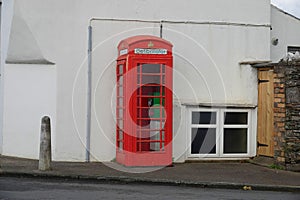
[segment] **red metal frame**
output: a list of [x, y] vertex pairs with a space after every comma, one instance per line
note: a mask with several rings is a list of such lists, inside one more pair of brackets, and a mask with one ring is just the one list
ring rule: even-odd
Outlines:
[[116, 115], [117, 119], [116, 132], [116, 161], [126, 166], [164, 166], [172, 164], [172, 90], [172, 61], [172, 44], [165, 40], [154, 36], [134, 36], [121, 41], [118, 46], [119, 54], [116, 71], [117, 81], [117, 92]]

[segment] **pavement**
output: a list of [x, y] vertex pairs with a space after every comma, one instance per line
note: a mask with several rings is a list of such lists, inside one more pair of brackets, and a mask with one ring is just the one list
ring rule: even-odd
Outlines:
[[272, 169], [267, 166], [263, 166], [258, 163], [252, 163], [244, 161], [228, 162], [203, 162], [175, 164], [173, 166], [161, 168], [153, 167], [125, 167], [114, 162], [100, 163], [102, 162], [92, 162], [88, 163], [78, 162], [51, 162], [51, 170], [43, 171], [38, 171], [38, 160], [27, 159], [3, 156], [0, 155], [0, 176], [29, 177], [63, 179], [71, 179], [112, 183], [151, 184], [188, 186], [199, 187], [233, 189], [256, 190], [285, 191], [300, 192], [300, 173], [276, 169]]

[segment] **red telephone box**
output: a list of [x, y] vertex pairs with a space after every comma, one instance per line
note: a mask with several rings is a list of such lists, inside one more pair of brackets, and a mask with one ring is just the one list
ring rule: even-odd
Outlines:
[[116, 111], [116, 161], [126, 166], [164, 166], [172, 164], [172, 68], [172, 44], [164, 39], [153, 36], [143, 36], [131, 37], [121, 41], [118, 46], [119, 55], [117, 60], [116, 73], [117, 78]]

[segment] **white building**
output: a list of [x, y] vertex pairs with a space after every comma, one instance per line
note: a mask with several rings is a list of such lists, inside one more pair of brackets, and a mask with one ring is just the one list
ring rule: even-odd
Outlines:
[[[0, 154], [4, 155], [38, 159], [41, 116], [47, 115], [51, 117], [53, 159], [59, 161], [86, 161], [86, 144], [90, 144], [90, 160], [95, 161], [109, 161], [115, 159], [115, 93], [114, 89], [116, 84], [115, 69], [117, 54], [117, 45], [121, 40], [133, 35], [160, 35], [173, 44], [174, 65], [173, 154], [175, 163], [191, 159], [245, 159], [256, 155], [257, 104], [257, 70], [251, 67], [252, 63], [277, 62], [286, 54], [288, 47], [300, 47], [300, 20], [270, 5], [270, 0], [192, 0], [185, 2], [178, 0], [125, 0], [121, 1], [91, 0], [86, 1], [76, 0], [3, 0], [1, 8], [1, 44], [0, 145]], [[213, 153], [195, 153], [192, 149], [192, 128], [212, 129], [216, 132], [207, 140], [216, 147]], [[88, 31], [89, 24], [92, 28], [92, 101], [91, 134], [87, 138], [87, 74], [88, 62], [87, 57], [89, 36]], [[192, 111], [216, 113], [215, 124], [192, 125]], [[236, 114], [239, 119], [247, 119], [245, 123], [235, 122], [224, 124], [223, 113]], [[243, 134], [237, 134], [231, 138], [226, 136], [228, 129], [240, 130]], [[230, 154], [230, 148], [242, 150]]]

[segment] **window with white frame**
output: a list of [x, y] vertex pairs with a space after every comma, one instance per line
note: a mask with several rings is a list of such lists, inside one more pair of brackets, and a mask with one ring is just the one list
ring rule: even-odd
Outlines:
[[210, 108], [212, 109], [204, 108], [197, 108], [193, 109], [190, 109], [189, 115], [190, 119], [190, 133], [189, 137], [190, 145], [190, 157], [232, 157], [245, 156], [249, 155], [250, 146], [251, 120], [251, 109], [238, 109], [216, 108], [218, 109]]
[[296, 53], [298, 51], [300, 54], [300, 46], [288, 46], [287, 48], [287, 52], [290, 53]]

